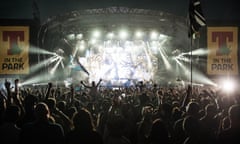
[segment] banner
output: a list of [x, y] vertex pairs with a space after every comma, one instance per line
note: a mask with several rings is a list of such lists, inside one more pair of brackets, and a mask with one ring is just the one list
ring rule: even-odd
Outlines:
[[209, 53], [208, 51], [207, 68], [207, 73], [210, 75], [238, 75], [238, 54], [237, 56], [238, 50], [238, 28], [236, 27], [208, 27], [207, 32], [208, 41], [207, 42]]
[[200, 28], [206, 25], [206, 21], [202, 11], [200, 0], [190, 0], [189, 3], [189, 29], [188, 36], [191, 37], [195, 34], [198, 33]]
[[29, 72], [29, 58], [28, 54], [29, 48], [29, 27], [27, 26], [0, 26], [0, 74], [28, 74]]

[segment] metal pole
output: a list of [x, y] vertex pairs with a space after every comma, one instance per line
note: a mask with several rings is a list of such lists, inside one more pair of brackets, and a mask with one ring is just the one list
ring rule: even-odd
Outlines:
[[191, 86], [192, 88], [192, 83], [193, 79], [192, 81], [193, 76], [192, 69], [192, 49], [193, 43], [193, 39], [191, 36], [190, 41], [190, 79]]

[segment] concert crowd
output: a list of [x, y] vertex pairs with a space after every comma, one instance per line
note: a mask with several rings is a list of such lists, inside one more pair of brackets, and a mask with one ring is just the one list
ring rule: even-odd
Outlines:
[[81, 81], [77, 84], [73, 84], [68, 87], [62, 86], [56, 86], [50, 81], [45, 86], [19, 86], [20, 80], [16, 78], [13, 85], [7, 80], [2, 82], [6, 91], [1, 90], [0, 97], [0, 144], [31, 144], [43, 144], [47, 143], [56, 144], [146, 144], [240, 144], [240, 116], [239, 93], [226, 93], [220, 89], [209, 86], [195, 86], [191, 85], [181, 86], [162, 86], [153, 82], [149, 83], [141, 81], [133, 85], [114, 87], [115, 88], [101, 86], [102, 78], [97, 82], [89, 83], [85, 81]]

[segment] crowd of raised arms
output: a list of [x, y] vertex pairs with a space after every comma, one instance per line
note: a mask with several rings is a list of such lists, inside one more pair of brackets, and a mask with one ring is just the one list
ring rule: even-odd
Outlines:
[[101, 78], [98, 83], [93, 82], [90, 84], [82, 81], [78, 84], [80, 89], [76, 89], [76, 85], [71, 85], [70, 87], [56, 86], [51, 82], [44, 86], [24, 87], [19, 87], [20, 79], [14, 80], [14, 89], [9, 81], [2, 82], [6, 91], [1, 91], [0, 96], [0, 143], [3, 144], [43, 144], [47, 143], [56, 144], [156, 144], [240, 144], [240, 114], [239, 95], [236, 93], [228, 94], [209, 86], [192, 86], [180, 87], [176, 86], [168, 87], [164, 87], [154, 83], [147, 85], [144, 81], [132, 86], [115, 88], [114, 89], [101, 86]]

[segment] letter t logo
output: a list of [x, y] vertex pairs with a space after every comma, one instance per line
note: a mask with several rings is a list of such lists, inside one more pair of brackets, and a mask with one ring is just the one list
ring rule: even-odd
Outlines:
[[9, 39], [9, 46], [10, 46], [8, 50], [7, 54], [10, 55], [20, 54], [22, 50], [21, 49], [18, 45], [18, 36], [20, 41], [24, 41], [24, 31], [3, 31], [3, 41], [8, 41], [8, 37]]

